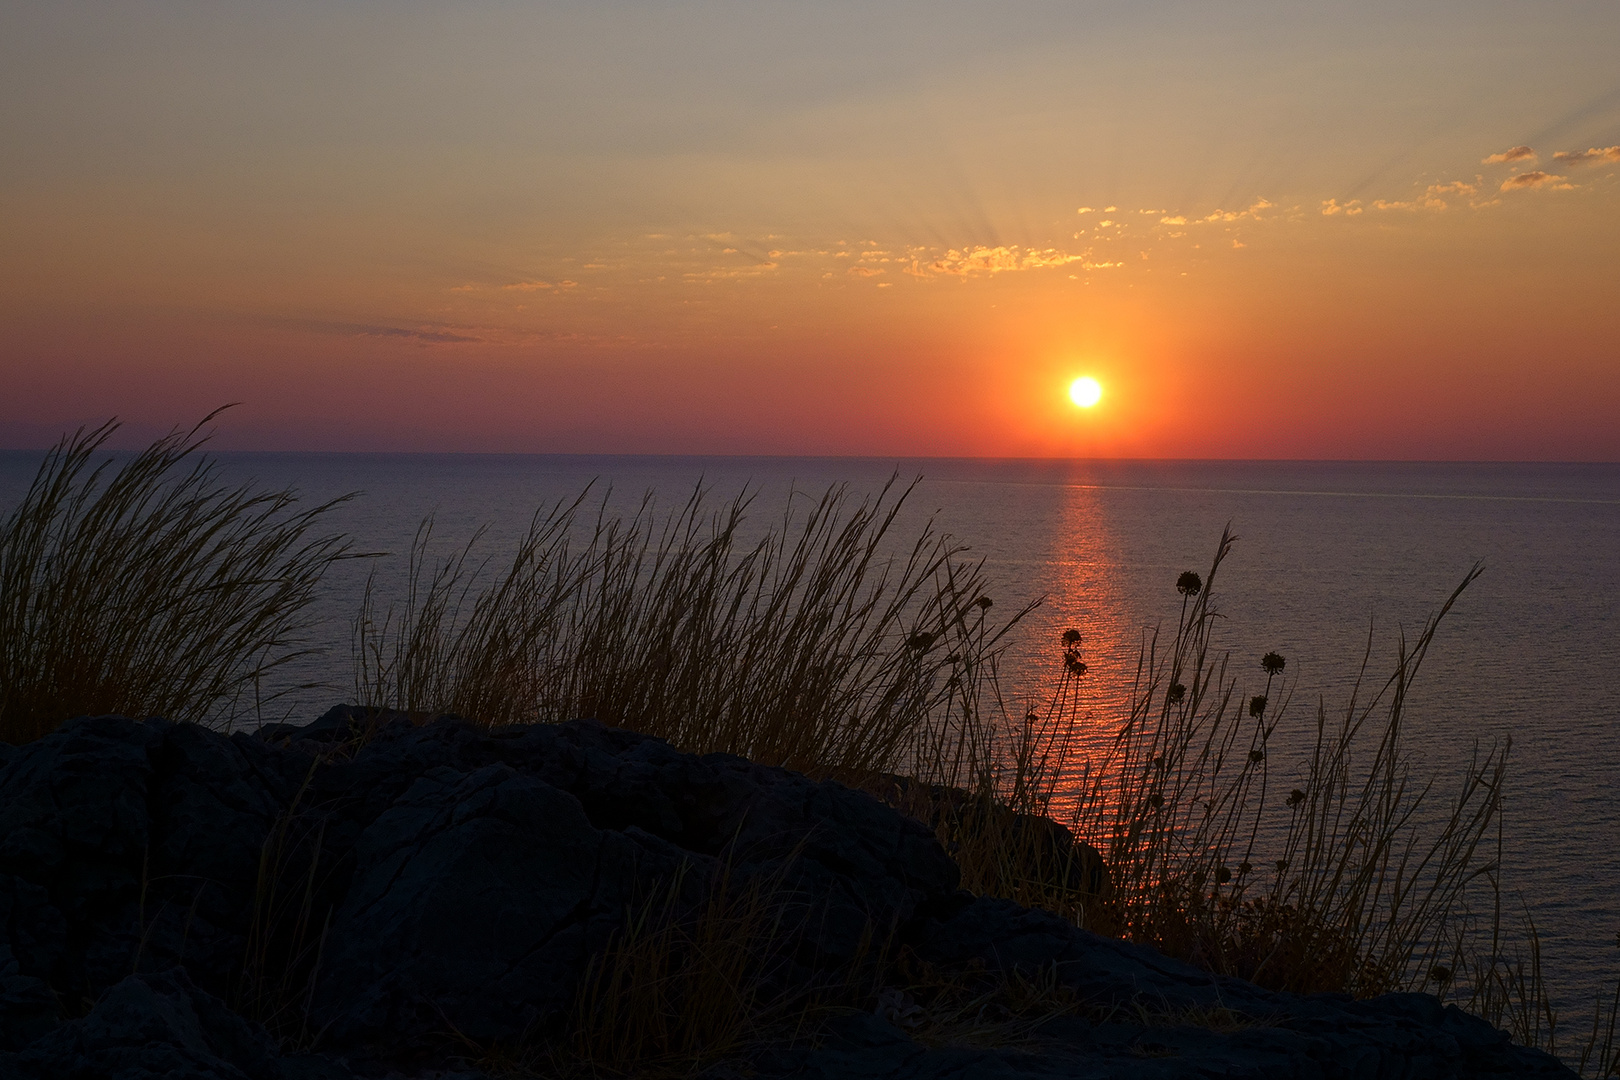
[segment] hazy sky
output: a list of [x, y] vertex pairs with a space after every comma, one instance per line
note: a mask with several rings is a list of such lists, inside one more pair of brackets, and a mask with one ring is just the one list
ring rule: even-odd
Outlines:
[[[261, 448], [974, 455], [1620, 459], [1620, 3], [767, 3], [295, 3], [0, 4], [0, 446], [46, 446], [65, 428], [119, 414], [141, 436], [238, 400], [218, 445]], [[1104, 384], [1099, 406], [1077, 410], [1064, 391], [1082, 373]]]

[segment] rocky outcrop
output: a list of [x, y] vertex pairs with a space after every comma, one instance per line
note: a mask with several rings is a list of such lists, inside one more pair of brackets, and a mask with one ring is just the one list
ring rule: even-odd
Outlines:
[[825, 1010], [814, 1036], [757, 1045], [727, 1067], [765, 1076], [1569, 1076], [1558, 1063], [1426, 995], [1394, 995], [1369, 1001], [1275, 994], [1079, 930], [1053, 915], [959, 892], [956, 868], [927, 828], [861, 793], [724, 755], [688, 756], [655, 739], [585, 721], [484, 732], [450, 718], [428, 723], [340, 708], [313, 724], [226, 736], [197, 727], [113, 717], [81, 718], [0, 758], [0, 1077], [218, 1077], [284, 1080], [466, 1071], [469, 1046], [543, 1045], [564, 1031], [588, 964], [638, 906], [658, 897], [673, 917], [703, 908], [719, 881], [735, 891], [766, 882], [782, 927], [763, 977], [781, 992], [897, 957], [964, 984], [1038, 975], [1075, 1003], [999, 1047], [922, 1024], [899, 983], [859, 1006]]

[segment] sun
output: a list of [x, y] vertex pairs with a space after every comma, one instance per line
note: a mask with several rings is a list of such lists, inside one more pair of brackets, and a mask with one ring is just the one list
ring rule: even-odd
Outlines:
[[1084, 376], [1074, 380], [1069, 386], [1069, 396], [1075, 405], [1084, 408], [1090, 408], [1098, 403], [1102, 395], [1102, 387], [1097, 380], [1089, 376]]

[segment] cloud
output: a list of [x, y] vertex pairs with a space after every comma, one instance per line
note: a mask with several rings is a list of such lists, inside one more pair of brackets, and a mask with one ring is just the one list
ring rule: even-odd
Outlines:
[[1241, 211], [1229, 211], [1217, 210], [1199, 221], [1203, 223], [1229, 223], [1245, 218], [1258, 219], [1262, 211], [1273, 208], [1274, 204], [1263, 198], [1259, 198], [1246, 209]]
[[535, 292], [572, 289], [578, 286], [578, 282], [566, 279], [554, 282], [532, 279], [498, 285], [487, 283], [468, 283], [451, 287], [449, 291], [459, 293], [472, 293], [490, 290], [525, 292]]
[[1335, 216], [1339, 215], [1354, 216], [1361, 214], [1364, 209], [1361, 205], [1360, 200], [1352, 200], [1342, 205], [1335, 199], [1328, 199], [1322, 203], [1321, 212], [1323, 216]]
[[1584, 151], [1556, 152], [1553, 156], [1555, 161], [1566, 166], [1578, 166], [1606, 161], [1620, 162], [1620, 144], [1603, 148], [1590, 148]]
[[1074, 254], [1054, 249], [1025, 249], [1017, 245], [989, 247], [983, 245], [962, 250], [950, 249], [942, 255], [931, 256], [921, 249], [913, 249], [911, 265], [904, 272], [916, 277], [951, 276], [965, 277], [993, 275], [1006, 272], [1051, 268], [1080, 262], [1087, 269], [1111, 267], [1115, 263], [1095, 264], [1087, 262], [1087, 254]]
[[846, 272], [850, 275], [866, 278], [874, 277], [880, 275], [885, 272], [881, 269], [860, 265], [849, 266]]
[[1513, 190], [1530, 189], [1572, 190], [1574, 185], [1568, 183], [1565, 177], [1548, 173], [1540, 170], [1536, 170], [1516, 175], [1503, 182], [1499, 190], [1504, 192]]
[[1479, 185], [1462, 181], [1453, 181], [1446, 183], [1429, 185], [1422, 196], [1408, 201], [1399, 201], [1375, 200], [1373, 206], [1379, 210], [1420, 210], [1445, 211], [1449, 205], [1443, 196], [1461, 196], [1471, 200], [1479, 194]]
[[409, 328], [380, 325], [331, 322], [312, 320], [295, 320], [291, 323], [313, 332], [341, 336], [386, 338], [412, 340], [427, 343], [476, 343], [484, 339], [443, 330]]
[[358, 326], [353, 329], [353, 333], [357, 336], [390, 337], [407, 339], [433, 343], [465, 343], [478, 342], [479, 338], [443, 331], [420, 330], [405, 328], [369, 326]]
[[1522, 161], [1534, 161], [1538, 155], [1529, 147], [1520, 145], [1499, 153], [1489, 155], [1481, 161], [1485, 164], [1498, 164]]
[[1433, 198], [1448, 194], [1471, 197], [1477, 195], [1479, 190], [1478, 185], [1462, 181], [1453, 181], [1449, 183], [1430, 185], [1426, 192], [1426, 197]]
[[1165, 216], [1161, 218], [1159, 224], [1164, 225], [1177, 226], [1187, 224], [1187, 219], [1183, 216], [1178, 215], [1176, 216]]

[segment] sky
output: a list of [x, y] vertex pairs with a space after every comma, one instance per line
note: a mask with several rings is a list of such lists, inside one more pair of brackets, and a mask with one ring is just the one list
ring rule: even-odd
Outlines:
[[[45, 447], [76, 426], [118, 416], [136, 443], [232, 401], [214, 445], [229, 449], [970, 456], [1620, 461], [1620, 3], [929, 2], [487, 2], [2, 3], [0, 10], [0, 447]], [[1102, 384], [1098, 405], [1077, 409], [1066, 390], [1081, 375]]]

